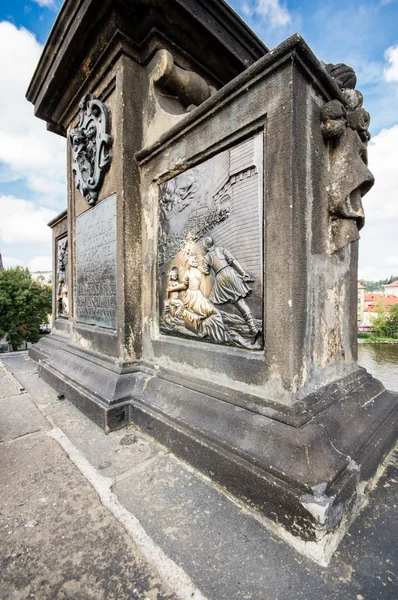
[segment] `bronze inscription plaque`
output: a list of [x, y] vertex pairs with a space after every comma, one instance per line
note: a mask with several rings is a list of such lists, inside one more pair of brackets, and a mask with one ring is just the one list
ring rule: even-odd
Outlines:
[[115, 329], [117, 324], [116, 305], [116, 196], [113, 195], [76, 218], [76, 320], [80, 322]]
[[231, 345], [257, 351], [264, 347], [262, 317], [263, 309], [263, 136], [258, 134], [160, 185], [159, 196], [158, 272], [159, 282], [160, 332], [169, 335], [179, 336], [211, 343]]

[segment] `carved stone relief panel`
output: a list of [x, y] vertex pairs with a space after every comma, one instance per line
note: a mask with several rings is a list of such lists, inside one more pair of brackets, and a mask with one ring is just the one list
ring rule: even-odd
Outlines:
[[56, 316], [58, 317], [67, 318], [69, 314], [68, 283], [68, 238], [65, 236], [57, 240], [56, 255], [57, 259], [56, 280]]
[[263, 147], [262, 134], [258, 134], [173, 178], [160, 185], [159, 196], [158, 272], [159, 282], [160, 331], [164, 334], [184, 337], [205, 342], [243, 347], [252, 350], [263, 349], [263, 236], [262, 232], [263, 214]]
[[110, 168], [111, 158], [108, 152], [113, 140], [109, 132], [109, 121], [107, 108], [102, 102], [94, 98], [92, 94], [86, 94], [80, 102], [80, 113], [78, 126], [70, 131], [69, 137], [72, 148], [72, 155], [73, 161], [72, 168], [75, 175], [75, 185], [86, 199], [90, 205], [94, 205], [98, 198], [98, 193], [101, 187], [105, 173]]
[[76, 320], [80, 322], [115, 329], [117, 322], [116, 282], [116, 196], [113, 195], [76, 218]]

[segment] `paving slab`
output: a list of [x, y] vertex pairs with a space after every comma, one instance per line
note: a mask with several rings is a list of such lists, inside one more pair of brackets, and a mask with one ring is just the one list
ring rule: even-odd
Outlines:
[[147, 469], [143, 464], [139, 473], [132, 474], [130, 478], [117, 481], [113, 489], [122, 504], [135, 514], [153, 538], [168, 554], [189, 573], [195, 583], [207, 596], [218, 600], [265, 599], [280, 600], [332, 598], [338, 600], [361, 600], [361, 595], [367, 600], [395, 598], [398, 591], [397, 580], [391, 573], [398, 573], [395, 547], [398, 528], [398, 516], [395, 510], [398, 475], [396, 461], [390, 465], [370, 503], [351, 528], [351, 532], [343, 541], [327, 569], [300, 555], [271, 533], [212, 486], [198, 479], [197, 475], [171, 456], [158, 456]]
[[[137, 518], [145, 531], [166, 556], [183, 569], [203, 595], [210, 600], [317, 600], [321, 598], [336, 600], [392, 600], [398, 597], [396, 543], [398, 528], [397, 493], [398, 471], [396, 455], [390, 462], [370, 500], [341, 543], [329, 566], [325, 568], [302, 556], [273, 534], [260, 522], [208, 480], [134, 427], [107, 435], [66, 400], [45, 405], [41, 404], [40, 396], [32, 394], [35, 403], [52, 424], [63, 431], [70, 441], [99, 473], [113, 478], [112, 490], [121, 506]], [[38, 383], [38, 376], [23, 364], [26, 391], [37, 390], [39, 385], [49, 387], [44, 382]], [[105, 537], [99, 537], [99, 552], [105, 552]], [[75, 477], [69, 470], [65, 475], [65, 481], [73, 482]], [[118, 598], [135, 597], [125, 596], [127, 588], [123, 588]], [[14, 486], [17, 490], [23, 482], [16, 481]], [[45, 436], [45, 431], [29, 437]], [[104, 593], [99, 584], [96, 594]], [[21, 377], [16, 368], [15, 377]], [[60, 523], [60, 529], [68, 525]], [[21, 440], [8, 443], [14, 445]]]
[[59, 600], [68, 599], [89, 600], [96, 599], [118, 600], [122, 599], [175, 600], [175, 595], [165, 588], [155, 571], [148, 566], [123, 528], [100, 502], [98, 496], [86, 480], [68, 458], [57, 442], [41, 433], [19, 439], [1, 445], [0, 460], [0, 538], [1, 560], [0, 596], [4, 600], [34, 598], [40, 600]]
[[23, 388], [28, 384], [30, 394], [34, 397], [41, 406], [45, 406], [49, 404], [54, 404], [58, 402], [58, 397], [56, 391], [48, 385], [41, 379], [38, 376], [34, 377], [31, 376], [37, 374], [37, 364], [28, 357], [27, 352], [15, 352], [7, 355], [1, 359], [7, 366], [7, 371], [15, 377]]
[[[13, 374], [17, 372], [22, 372], [26, 371], [30, 372], [37, 371], [37, 364], [29, 358], [27, 351], [20, 351], [18, 352], [14, 352], [1, 355], [0, 363], [6, 364], [6, 371]], [[4, 372], [4, 366], [3, 369]]]
[[21, 388], [15, 380], [14, 378], [7, 376], [4, 367], [3, 369], [0, 364], [0, 399], [6, 398], [14, 396], [21, 394]]
[[137, 433], [136, 429], [128, 428], [111, 433], [107, 435], [88, 418], [81, 413], [76, 407], [68, 402], [60, 401], [45, 408], [44, 413], [52, 422], [56, 426], [61, 428], [72, 442], [84, 455], [104, 476], [115, 477], [133, 468], [157, 454], [160, 450], [147, 439]]
[[46, 430], [50, 428], [49, 423], [35, 405], [28, 394], [16, 395], [0, 399], [0, 442], [13, 439], [31, 433], [42, 430]]

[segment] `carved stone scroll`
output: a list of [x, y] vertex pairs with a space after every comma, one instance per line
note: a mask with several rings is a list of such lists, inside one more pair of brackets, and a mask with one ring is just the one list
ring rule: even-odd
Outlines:
[[68, 240], [66, 236], [58, 240], [57, 245], [57, 265], [56, 278], [57, 294], [56, 298], [57, 306], [57, 317], [67, 318], [69, 314], [68, 285]]
[[78, 127], [72, 129], [69, 135], [72, 151], [73, 163], [72, 168], [75, 175], [75, 185], [86, 199], [90, 205], [94, 205], [98, 198], [98, 193], [102, 185], [105, 173], [110, 168], [111, 158], [109, 154], [109, 149], [112, 143], [112, 138], [109, 132], [109, 120], [106, 106], [91, 94], [86, 94], [80, 103], [80, 114]]

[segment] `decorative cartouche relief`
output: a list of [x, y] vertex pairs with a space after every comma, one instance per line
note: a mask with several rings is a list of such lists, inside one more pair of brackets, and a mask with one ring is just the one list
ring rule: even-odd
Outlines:
[[263, 300], [262, 284], [263, 278], [262, 235], [262, 136], [258, 135], [230, 149], [160, 185], [159, 196], [159, 236], [158, 253], [160, 328], [162, 333], [219, 344], [233, 345], [256, 350], [263, 348], [262, 324]]
[[80, 102], [80, 113], [78, 126], [71, 130], [69, 137], [72, 148], [72, 169], [75, 175], [75, 185], [86, 199], [90, 205], [94, 205], [98, 198], [98, 193], [102, 185], [105, 173], [110, 169], [111, 157], [108, 152], [112, 142], [112, 138], [109, 132], [109, 120], [106, 105], [90, 94], [86, 94]]
[[63, 237], [57, 241], [57, 260], [56, 283], [57, 289], [56, 291], [57, 317], [68, 317], [69, 313], [68, 286], [68, 241], [67, 237]]
[[325, 104], [321, 111], [321, 127], [325, 141], [329, 144], [330, 156], [330, 167], [328, 187], [329, 209], [329, 244], [331, 254], [359, 239], [359, 231], [364, 225], [365, 217], [361, 199], [373, 186], [374, 178], [367, 165], [367, 144], [370, 139], [370, 135], [368, 130], [370, 123], [370, 114], [362, 107], [363, 101], [363, 96], [360, 91], [354, 89], [356, 84], [356, 75], [352, 68], [343, 64], [330, 64], [324, 66], [342, 91], [342, 101], [335, 99]]

